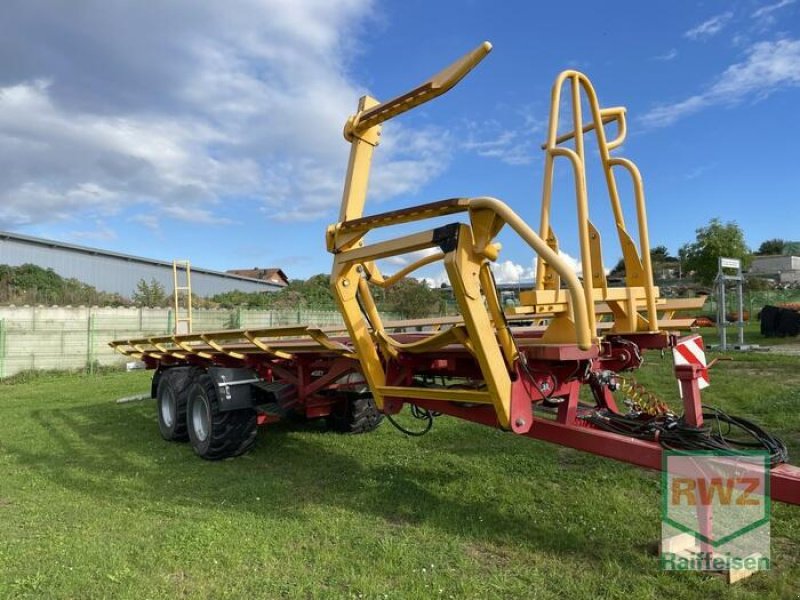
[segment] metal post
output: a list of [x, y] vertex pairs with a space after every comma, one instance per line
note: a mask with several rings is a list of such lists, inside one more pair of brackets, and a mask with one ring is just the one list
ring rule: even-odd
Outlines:
[[173, 328], [172, 310], [168, 310], [167, 315], [167, 325], [166, 332], [169, 333], [174, 333]]
[[[720, 347], [723, 351], [727, 350], [727, 313], [726, 290], [727, 281], [734, 281], [736, 285], [738, 316], [736, 323], [738, 330], [738, 349], [742, 349], [744, 345], [744, 325], [743, 272], [741, 259], [718, 257], [719, 265], [716, 281], [718, 286], [719, 305], [718, 316], [718, 324], [720, 335]], [[736, 269], [736, 275], [727, 275], [724, 269]]]
[[94, 352], [95, 338], [94, 334], [95, 322], [95, 316], [90, 310], [87, 322], [87, 369], [90, 374], [94, 374], [95, 370], [94, 361]]
[[718, 323], [720, 334], [720, 346], [722, 351], [727, 351], [727, 334], [726, 327], [727, 323], [726, 306], [726, 296], [725, 291], [726, 281], [723, 274], [719, 276], [719, 292]]
[[741, 273], [737, 283], [738, 299], [738, 316], [739, 321], [738, 325], [739, 329], [738, 342], [740, 347], [744, 345], [744, 322], [743, 315], [744, 311], [743, 288]]
[[0, 380], [6, 376], [6, 332], [5, 319], [0, 319]]

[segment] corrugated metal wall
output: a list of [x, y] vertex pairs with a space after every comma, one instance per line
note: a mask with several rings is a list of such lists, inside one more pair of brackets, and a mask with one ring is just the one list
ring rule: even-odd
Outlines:
[[[63, 277], [77, 279], [102, 291], [120, 294], [127, 297], [132, 295], [139, 280], [144, 278], [148, 283], [154, 277], [170, 294], [173, 288], [173, 275], [171, 263], [130, 256], [8, 233], [0, 233], [0, 264], [19, 265], [29, 263], [45, 268], [50, 268]], [[260, 291], [276, 291], [282, 288], [272, 284], [199, 268], [192, 266], [192, 292], [203, 297], [234, 290], [247, 292]]]

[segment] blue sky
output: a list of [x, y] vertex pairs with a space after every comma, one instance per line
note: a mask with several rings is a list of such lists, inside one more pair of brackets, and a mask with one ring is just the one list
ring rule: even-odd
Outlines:
[[[485, 39], [495, 46], [489, 57], [451, 93], [386, 125], [373, 175], [368, 210], [374, 212], [456, 196], [498, 196], [536, 226], [541, 190], [543, 142], [551, 84], [560, 69], [577, 67], [591, 78], [604, 106], [628, 106], [629, 135], [621, 154], [637, 162], [645, 178], [652, 245], [665, 244], [673, 253], [712, 217], [738, 221], [752, 247], [771, 237], [800, 240], [800, 226], [792, 214], [800, 199], [800, 0], [749, 0], [738, 2], [452, 2], [340, 0], [201, 2], [187, 0], [156, 3], [89, 0], [80, 3], [10, 0], [0, 23], [0, 229], [161, 259], [188, 258], [197, 266], [219, 269], [280, 266], [294, 279], [329, 270], [330, 260], [324, 248], [324, 229], [337, 215], [348, 149], [340, 129], [363, 92], [385, 99], [404, 92]], [[554, 224], [564, 252], [577, 257], [571, 182], [563, 173], [558, 175]], [[506, 282], [531, 276], [534, 256], [511, 236], [505, 236], [497, 277]], [[619, 259], [605, 197], [595, 198], [592, 217], [603, 234], [607, 268]], [[438, 282], [442, 270], [434, 266], [423, 273]]]

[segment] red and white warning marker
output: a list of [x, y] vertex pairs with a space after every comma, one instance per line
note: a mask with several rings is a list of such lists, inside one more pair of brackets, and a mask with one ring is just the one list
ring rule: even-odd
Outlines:
[[[702, 338], [699, 334], [682, 338], [673, 348], [673, 358], [675, 366], [684, 365], [694, 365], [702, 368], [700, 375], [697, 380], [699, 389], [704, 389], [710, 385], [704, 346]], [[682, 389], [679, 382], [679, 391], [682, 398]]]

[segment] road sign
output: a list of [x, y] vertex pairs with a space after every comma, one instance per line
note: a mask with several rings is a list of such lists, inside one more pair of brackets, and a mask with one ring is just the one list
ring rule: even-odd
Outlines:
[[725, 258], [720, 257], [719, 261], [720, 263], [720, 267], [722, 268], [741, 269], [741, 259]]

